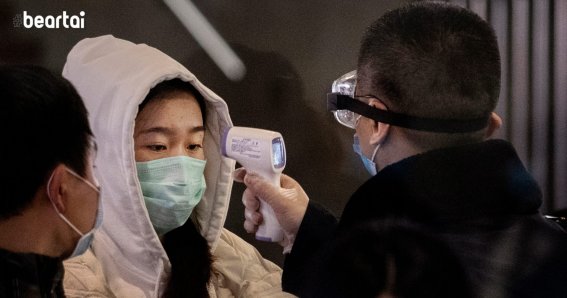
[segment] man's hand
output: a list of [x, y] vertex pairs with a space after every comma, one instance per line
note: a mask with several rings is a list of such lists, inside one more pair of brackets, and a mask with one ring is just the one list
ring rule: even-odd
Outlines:
[[307, 208], [309, 198], [299, 184], [289, 176], [282, 174], [280, 181], [281, 187], [275, 186], [254, 172], [248, 172], [243, 168], [239, 168], [234, 173], [234, 177], [235, 181], [244, 183], [247, 187], [243, 194], [242, 200], [245, 207], [245, 218], [244, 227], [248, 233], [255, 233], [262, 221], [262, 214], [258, 212], [260, 206], [260, 202], [269, 204], [272, 208], [278, 221], [284, 232], [284, 239], [280, 243], [284, 248], [284, 253], [291, 251], [294, 240]]

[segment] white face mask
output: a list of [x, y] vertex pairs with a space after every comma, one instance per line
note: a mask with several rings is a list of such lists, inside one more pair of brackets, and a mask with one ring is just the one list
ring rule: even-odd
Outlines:
[[79, 179], [85, 183], [90, 187], [97, 192], [98, 198], [98, 208], [96, 217], [94, 225], [92, 229], [88, 232], [84, 234], [63, 215], [59, 211], [50, 196], [49, 192], [50, 184], [54, 175], [52, 174], [48, 182], [47, 187], [47, 194], [55, 210], [60, 218], [64, 221], [76, 232], [81, 236], [77, 243], [73, 252], [69, 257], [70, 258], [75, 257], [81, 255], [86, 252], [92, 243], [94, 234], [102, 224], [103, 215], [103, 211], [100, 194], [99, 187], [96, 186], [70, 169], [66, 168], [67, 172], [68, 172]]

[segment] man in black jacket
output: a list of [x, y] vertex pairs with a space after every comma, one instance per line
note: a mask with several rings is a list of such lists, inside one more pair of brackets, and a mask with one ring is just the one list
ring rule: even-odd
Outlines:
[[[248, 186], [243, 196], [246, 212], [245, 228], [252, 233], [262, 221], [257, 197], [272, 206], [286, 237], [282, 244], [287, 255], [284, 265], [283, 286], [285, 290], [300, 296], [333, 296], [325, 288], [330, 282], [321, 280], [318, 269], [333, 270], [333, 260], [325, 260], [326, 251], [337, 236], [367, 221], [395, 217], [410, 219], [443, 239], [459, 258], [477, 297], [567, 297], [567, 279], [566, 236], [561, 229], [548, 223], [540, 214], [541, 194], [539, 187], [524, 167], [510, 144], [503, 140], [487, 140], [501, 124], [500, 118], [494, 113], [500, 89], [500, 61], [497, 43], [493, 29], [477, 15], [465, 9], [447, 4], [419, 2], [386, 13], [369, 27], [361, 43], [357, 71], [346, 74], [333, 83], [333, 93], [328, 95], [328, 104], [340, 123], [356, 130], [354, 147], [372, 177], [353, 194], [346, 206], [339, 222], [331, 215], [311, 202], [298, 183], [286, 176], [282, 177], [281, 188], [273, 187], [256, 174], [240, 170], [234, 175]], [[345, 277], [359, 272], [345, 272]], [[386, 289], [375, 289], [377, 295]]]
[[102, 211], [99, 207], [99, 192], [93, 174], [94, 145], [85, 107], [73, 86], [65, 79], [39, 67], [25, 66], [0, 66], [0, 126], [3, 132], [0, 141], [0, 162], [2, 169], [0, 176], [0, 266], [0, 297], [63, 297], [63, 259], [81, 254], [89, 247], [94, 231], [101, 223]]

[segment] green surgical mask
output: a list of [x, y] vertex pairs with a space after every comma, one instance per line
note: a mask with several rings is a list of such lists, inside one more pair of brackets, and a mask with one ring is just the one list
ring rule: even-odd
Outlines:
[[138, 176], [150, 219], [158, 235], [162, 235], [184, 224], [187, 220], [195, 207], [200, 201], [206, 188], [204, 173], [206, 161], [184, 156], [178, 156], [143, 162], [136, 162]]

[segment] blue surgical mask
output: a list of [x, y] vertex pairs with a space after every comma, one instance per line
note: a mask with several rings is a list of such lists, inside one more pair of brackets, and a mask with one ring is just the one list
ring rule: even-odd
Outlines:
[[178, 156], [143, 162], [136, 162], [138, 176], [145, 202], [151, 222], [158, 235], [162, 235], [184, 224], [187, 220], [195, 207], [200, 201], [205, 191], [206, 187], [204, 172], [206, 161], [185, 156]]
[[354, 135], [353, 149], [355, 153], [357, 153], [360, 157], [366, 169], [371, 176], [375, 176], [377, 174], [377, 170], [376, 165], [373, 161], [380, 147], [380, 144], [378, 144], [374, 151], [372, 156], [371, 159], [367, 158], [362, 152], [360, 145], [359, 137], [356, 135]]
[[72, 258], [81, 255], [87, 251], [91, 245], [94, 238], [94, 233], [99, 229], [102, 224], [103, 216], [102, 198], [100, 196], [100, 192], [99, 187], [94, 185], [90, 182], [73, 171], [67, 168], [66, 167], [67, 172], [68, 172], [86, 184], [96, 192], [98, 196], [98, 208], [96, 217], [94, 225], [92, 229], [86, 233], [83, 233], [74, 225], [61, 213], [59, 211], [53, 202], [50, 196], [49, 191], [51, 181], [53, 177], [53, 173], [50, 178], [47, 185], [47, 194], [53, 206], [59, 217], [69, 225], [80, 237], [72, 253], [68, 258]]

